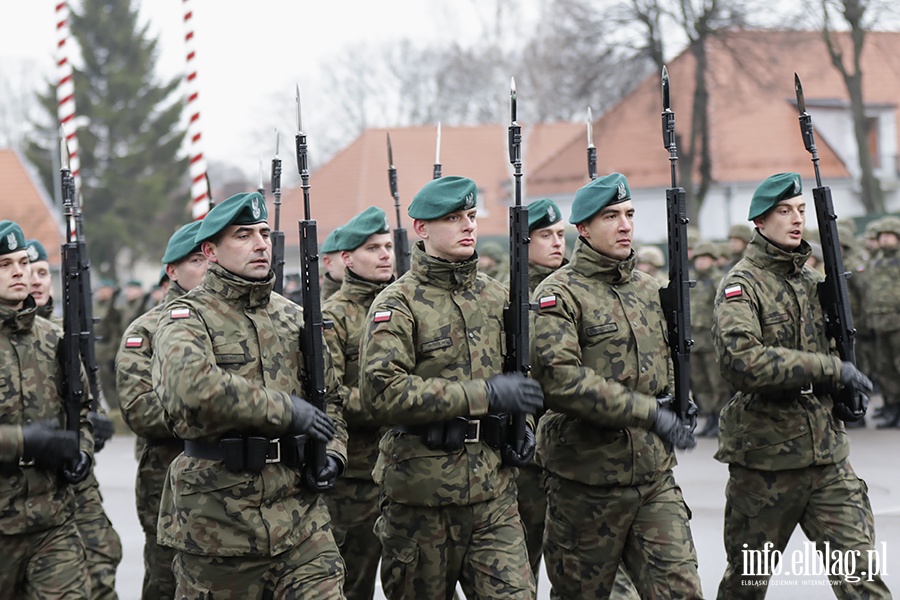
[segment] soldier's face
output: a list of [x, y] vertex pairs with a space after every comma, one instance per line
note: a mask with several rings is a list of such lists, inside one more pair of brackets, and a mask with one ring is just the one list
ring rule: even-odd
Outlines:
[[806, 218], [805, 213], [806, 204], [802, 196], [781, 201], [761, 217], [754, 220], [754, 224], [765, 237], [779, 246], [788, 250], [796, 249], [801, 243]]
[[176, 263], [166, 265], [166, 271], [170, 280], [175, 281], [186, 291], [190, 291], [196, 287], [201, 283], [208, 268], [209, 262], [205, 255], [201, 252], [196, 252], [189, 255]]
[[593, 249], [602, 254], [616, 260], [627, 260], [631, 254], [634, 226], [633, 222], [634, 212], [633, 201], [629, 200], [602, 209], [589, 220], [578, 224], [577, 227], [580, 235], [586, 239]]
[[0, 304], [7, 307], [19, 308], [29, 294], [31, 279], [31, 266], [26, 249], [0, 256]]
[[49, 301], [51, 290], [51, 273], [48, 261], [36, 261], [30, 264], [32, 273], [30, 287], [30, 293], [39, 307], [43, 306]]
[[454, 212], [437, 219], [427, 221], [419, 220], [414, 220], [414, 228], [418, 236], [423, 239], [427, 254], [452, 262], [458, 262], [471, 258], [475, 251], [477, 236], [476, 209], [471, 209]]
[[376, 233], [369, 236], [364, 243], [352, 251], [341, 251], [341, 257], [343, 264], [361, 278], [376, 282], [387, 282], [393, 277], [394, 263], [394, 248], [391, 233], [380, 234]]
[[895, 233], [891, 232], [880, 232], [878, 236], [878, 248], [884, 248], [889, 249], [896, 248], [900, 243], [900, 238]]
[[217, 263], [226, 270], [245, 279], [258, 281], [267, 278], [271, 265], [271, 250], [270, 229], [267, 223], [263, 222], [251, 225], [231, 225], [227, 227], [217, 245], [208, 241], [203, 243], [202, 248], [204, 253], [211, 262]]
[[553, 225], [543, 228], [533, 230], [530, 235], [529, 252], [529, 261], [537, 265], [555, 269], [560, 267], [565, 256], [566, 245], [564, 232], [565, 228], [561, 221]]

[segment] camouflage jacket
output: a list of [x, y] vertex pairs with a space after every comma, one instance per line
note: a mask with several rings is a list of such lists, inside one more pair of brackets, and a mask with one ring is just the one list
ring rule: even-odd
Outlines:
[[[552, 268], [529, 262], [528, 266], [529, 272], [529, 294], [533, 293], [537, 286], [552, 273], [559, 269], [557, 268]], [[564, 259], [561, 266], [568, 264], [568, 260]]]
[[176, 282], [172, 282], [162, 303], [139, 317], [129, 325], [124, 334], [116, 358], [116, 383], [123, 420], [136, 435], [143, 438], [173, 438], [172, 427], [160, 400], [153, 388], [151, 373], [151, 362], [153, 354], [153, 342], [160, 314], [165, 304], [187, 293]]
[[548, 412], [542, 417], [538, 428], [537, 463], [558, 476], [594, 486], [630, 486], [650, 482], [675, 465], [675, 456], [656, 434], [649, 431], [658, 396], [673, 390], [673, 371], [666, 339], [666, 323], [659, 299], [659, 283], [651, 276], [636, 269], [634, 255], [626, 261], [615, 261], [596, 252], [582, 239], [577, 240], [570, 264], [551, 274], [535, 291], [531, 299], [541, 305], [532, 336], [534, 376], [541, 383]]
[[329, 273], [326, 272], [321, 279], [320, 297], [323, 302], [341, 289], [341, 282], [334, 280]]
[[[72, 488], [62, 483], [58, 473], [31, 467], [16, 467], [23, 454], [22, 424], [55, 419], [65, 427], [65, 392], [63, 382], [64, 374], [60, 366], [58, 355], [63, 334], [62, 330], [45, 319], [37, 318], [34, 300], [29, 296], [22, 310], [0, 307], [0, 461], [11, 467], [0, 475], [0, 534], [11, 535], [44, 530], [62, 523], [72, 511], [74, 498]], [[80, 418], [80, 449], [93, 456], [93, 440], [87, 415], [91, 401], [86, 379], [82, 370], [83, 397]]]
[[95, 353], [98, 363], [114, 361], [123, 328], [122, 320], [123, 318], [121, 310], [116, 305], [117, 293], [111, 299], [97, 302], [92, 310], [92, 316], [98, 320], [94, 328], [96, 340], [95, 347]]
[[323, 304], [323, 318], [333, 321], [333, 327], [325, 330], [324, 338], [333, 359], [335, 377], [339, 384], [339, 390], [344, 402], [344, 417], [347, 423], [349, 437], [347, 454], [348, 462], [343, 477], [371, 480], [371, 473], [377, 459], [379, 438], [383, 432], [360, 400], [359, 387], [359, 374], [360, 340], [367, 323], [366, 318], [367, 312], [377, 294], [387, 287], [388, 283], [378, 283], [365, 280], [348, 271], [345, 276], [340, 290], [328, 298]]
[[[427, 255], [421, 242], [413, 246], [410, 270], [378, 295], [369, 310], [367, 329], [361, 347], [360, 398], [365, 407], [379, 424], [412, 426], [443, 421], [458, 417], [480, 418], [488, 413], [487, 378], [502, 372], [504, 348], [503, 309], [508, 299], [502, 284], [477, 271], [477, 257], [453, 264]], [[373, 477], [387, 496], [398, 503], [429, 506], [468, 505], [496, 498], [513, 483], [517, 470], [501, 468], [501, 454], [483, 442], [466, 444], [457, 452], [428, 448], [419, 436], [393, 430], [382, 438]]]
[[693, 270], [691, 278], [696, 282], [690, 293], [691, 336], [694, 342], [691, 348], [691, 353], [711, 353], [715, 350], [712, 336], [713, 314], [717, 288], [722, 276], [721, 272], [717, 267], [712, 267], [706, 271]]
[[[211, 264], [202, 284], [164, 307], [159, 317], [151, 369], [154, 388], [170, 417], [176, 434], [183, 439], [214, 443], [227, 434], [259, 435], [273, 439], [288, 433], [292, 417], [291, 395], [303, 396], [303, 361], [300, 349], [302, 308], [273, 292], [274, 272], [262, 282], [252, 282], [233, 275], [216, 264]], [[180, 455], [171, 464], [161, 503], [158, 540], [162, 544], [191, 553], [216, 556], [274, 556], [303, 541], [321, 524], [306, 517], [321, 500], [303, 487], [301, 473], [280, 463], [267, 464], [259, 474], [229, 472], [221, 462]], [[346, 464], [346, 426], [341, 416], [341, 406], [326, 346], [327, 411], [338, 429], [327, 450]]]
[[805, 241], [797, 252], [787, 252], [770, 243], [756, 231], [753, 236], [744, 257], [723, 279], [718, 289], [715, 309], [714, 338], [720, 371], [738, 392], [723, 409], [720, 422], [719, 448], [715, 456], [721, 462], [738, 464], [755, 469], [776, 471], [839, 462], [848, 455], [848, 445], [843, 425], [832, 417], [832, 400], [824, 391], [839, 383], [841, 361], [831, 351], [824, 329], [824, 319], [816, 287], [823, 277], [805, 264], [812, 250]]
[[869, 327], [877, 332], [890, 332], [900, 330], [900, 248], [882, 248], [867, 270], [865, 281], [866, 286], [865, 290], [866, 310]]
[[61, 315], [56, 315], [54, 312], [54, 304], [53, 299], [51, 296], [45, 305], [37, 308], [37, 315], [52, 322], [60, 327], [63, 327], [63, 319]]

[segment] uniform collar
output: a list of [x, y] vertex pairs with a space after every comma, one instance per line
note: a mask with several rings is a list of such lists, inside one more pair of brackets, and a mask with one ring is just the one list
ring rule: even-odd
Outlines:
[[413, 246], [411, 261], [411, 269], [422, 283], [426, 283], [450, 290], [473, 286], [478, 274], [477, 267], [478, 256], [476, 251], [469, 259], [458, 262], [451, 262], [428, 255], [424, 249], [424, 242], [420, 241]]
[[812, 252], [812, 248], [805, 240], [801, 240], [801, 244], [796, 250], [788, 251], [773, 243], [760, 233], [758, 229], [754, 232], [745, 254], [745, 258], [765, 269], [783, 276], [788, 276], [801, 272]]
[[0, 307], [0, 329], [4, 334], [9, 335], [17, 333], [26, 333], [30, 331], [37, 315], [37, 308], [36, 303], [32, 296], [28, 295], [25, 300], [21, 309], [15, 309], [7, 307]]
[[597, 252], [582, 236], [576, 242], [571, 261], [571, 265], [573, 269], [586, 277], [597, 277], [602, 280], [611, 283], [622, 283], [628, 281], [631, 277], [636, 264], [636, 256], [633, 249], [627, 259], [620, 261]]
[[231, 273], [216, 263], [211, 263], [204, 278], [203, 285], [208, 289], [232, 303], [245, 305], [250, 308], [263, 307], [268, 304], [275, 281], [274, 271], [270, 270], [267, 279], [259, 281], [251, 281]]
[[357, 303], [364, 304], [371, 300], [394, 280], [393, 278], [386, 282], [376, 282], [365, 279], [359, 276], [349, 269], [347, 269], [340, 290], [346, 298]]

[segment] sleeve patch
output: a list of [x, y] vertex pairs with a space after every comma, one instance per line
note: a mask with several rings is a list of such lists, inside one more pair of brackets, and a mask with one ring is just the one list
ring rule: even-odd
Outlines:
[[190, 317], [190, 309], [186, 308], [176, 308], [171, 310], [170, 315], [171, 319], [182, 319]]
[[143, 337], [137, 336], [131, 337], [126, 338], [125, 348], [141, 348], [143, 343]]
[[740, 297], [742, 296], [743, 292], [742, 286], [739, 284], [735, 284], [724, 289], [724, 294], [726, 299], [730, 299]]
[[550, 296], [546, 296], [539, 299], [539, 307], [542, 309], [555, 307], [557, 303], [557, 299], [555, 295]]
[[373, 322], [377, 323], [386, 322], [390, 321], [392, 316], [392, 310], [386, 310], [384, 311], [375, 311], [373, 318]]

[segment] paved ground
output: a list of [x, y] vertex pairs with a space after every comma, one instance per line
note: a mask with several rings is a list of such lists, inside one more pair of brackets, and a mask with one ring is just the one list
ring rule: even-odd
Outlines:
[[[900, 461], [900, 430], [878, 431], [870, 422], [868, 430], [851, 430], [851, 462], [858, 473], [868, 484], [871, 502], [876, 520], [877, 545], [885, 544], [886, 555], [881, 557], [887, 564], [886, 580], [894, 592], [900, 594], [900, 478], [896, 461]], [[693, 514], [692, 529], [697, 547], [700, 573], [706, 598], [714, 598], [725, 564], [722, 536], [722, 520], [727, 467], [713, 460], [715, 441], [702, 439], [694, 451], [680, 455], [676, 475]], [[117, 587], [122, 600], [138, 599], [143, 575], [142, 558], [143, 536], [135, 514], [133, 493], [136, 463], [133, 451], [133, 437], [119, 435], [113, 439], [97, 458], [97, 470], [108, 513], [122, 539], [124, 550], [124, 558], [118, 570]], [[825, 599], [834, 597], [823, 577], [782, 576], [773, 578], [768, 599]], [[791, 556], [794, 551], [803, 552], [805, 537], [798, 529], [784, 555]], [[543, 575], [539, 585], [539, 598], [549, 598], [549, 584]]]

